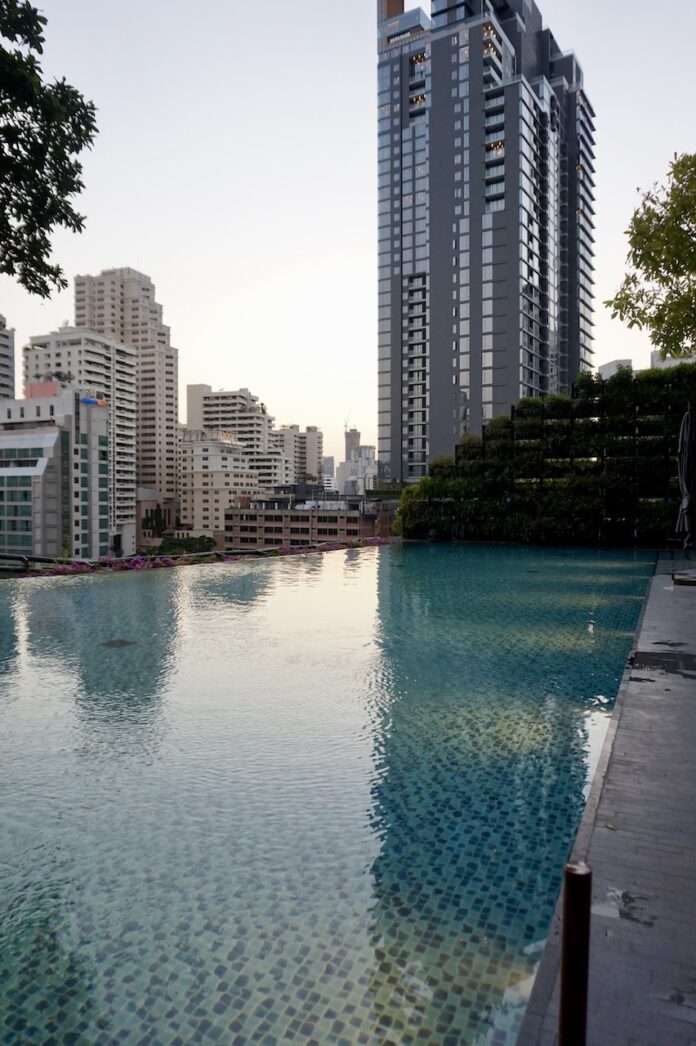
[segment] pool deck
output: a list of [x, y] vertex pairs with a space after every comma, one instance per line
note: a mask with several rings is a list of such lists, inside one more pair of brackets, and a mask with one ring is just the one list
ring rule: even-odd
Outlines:
[[[626, 672], [573, 854], [574, 858], [587, 860], [593, 870], [588, 1046], [696, 1046], [696, 589], [673, 585], [670, 575], [658, 574], [652, 580], [637, 638], [634, 659]], [[557, 908], [517, 1046], [553, 1046], [557, 1042], [560, 942], [560, 920]]]

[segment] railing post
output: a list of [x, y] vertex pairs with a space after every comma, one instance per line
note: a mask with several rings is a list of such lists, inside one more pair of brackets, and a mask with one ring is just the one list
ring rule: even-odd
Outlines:
[[590, 867], [582, 861], [567, 864], [565, 868], [564, 885], [559, 1028], [559, 1046], [585, 1046], [586, 1042], [589, 960], [590, 922], [592, 887], [592, 873]]

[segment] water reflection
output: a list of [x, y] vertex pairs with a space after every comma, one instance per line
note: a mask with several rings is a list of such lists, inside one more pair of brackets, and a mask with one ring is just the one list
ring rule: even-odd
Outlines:
[[230, 610], [251, 611], [259, 601], [265, 600], [272, 594], [275, 576], [266, 563], [257, 562], [235, 563], [228, 567], [220, 566], [212, 570], [203, 570], [188, 571], [183, 579], [186, 604], [195, 609], [204, 609], [206, 613]]
[[[145, 574], [26, 584], [16, 620], [20, 669], [4, 685], [16, 699], [0, 725], [0, 762], [13, 784], [0, 815], [0, 1008], [69, 1041], [262, 1041], [459, 1042], [511, 1041], [553, 899], [547, 863], [561, 862], [580, 812], [586, 780], [588, 733], [602, 723], [599, 695], [613, 695], [639, 606], [614, 598], [613, 586], [586, 584], [592, 600], [568, 607], [563, 575], [576, 561], [442, 549], [372, 551]], [[48, 1027], [44, 1000], [73, 1015], [65, 1026]]]
[[[408, 548], [379, 560], [379, 628], [384, 659], [374, 691], [376, 781], [373, 788], [372, 825], [382, 844], [372, 868], [375, 890], [373, 937], [375, 960], [372, 987], [377, 1025], [430, 1040], [487, 1041], [497, 1032], [513, 1038], [532, 983], [535, 962], [549, 922], [560, 883], [560, 874], [583, 811], [588, 773], [589, 732], [596, 727], [597, 686], [615, 694], [617, 660], [597, 659], [597, 644], [609, 642], [602, 629], [624, 616], [596, 594], [607, 586], [600, 574], [589, 600], [570, 605], [564, 597], [564, 565], [542, 561], [544, 587], [530, 590], [514, 574], [533, 565], [496, 549], [489, 558], [456, 559]], [[516, 596], [501, 613], [501, 586], [512, 588]], [[588, 611], [600, 622], [588, 643], [586, 621]], [[570, 673], [567, 653], [569, 645], [575, 657]]]
[[7, 597], [9, 593], [9, 582], [4, 591], [0, 587], [0, 676], [10, 672], [14, 666], [17, 653], [17, 632], [14, 607], [12, 602]]
[[163, 725], [163, 700], [174, 670], [178, 637], [178, 612], [177, 587], [174, 578], [152, 572], [145, 575], [117, 575], [106, 578], [36, 583], [28, 586], [26, 602], [29, 653], [45, 670], [48, 666], [70, 694], [85, 745], [102, 747], [117, 755], [152, 755], [160, 742]]

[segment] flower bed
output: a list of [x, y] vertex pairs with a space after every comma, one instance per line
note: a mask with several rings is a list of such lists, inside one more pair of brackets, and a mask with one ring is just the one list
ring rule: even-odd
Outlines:
[[313, 546], [294, 547], [287, 545], [242, 555], [229, 554], [217, 552], [176, 557], [155, 555], [151, 556], [138, 555], [122, 559], [103, 558], [97, 562], [75, 561], [68, 563], [55, 563], [40, 570], [17, 575], [22, 577], [49, 576], [74, 576], [102, 572], [137, 571], [216, 563], [231, 563], [288, 556], [304, 556], [342, 550], [358, 549], [389, 544], [389, 539], [374, 537], [348, 542], [328, 542]]

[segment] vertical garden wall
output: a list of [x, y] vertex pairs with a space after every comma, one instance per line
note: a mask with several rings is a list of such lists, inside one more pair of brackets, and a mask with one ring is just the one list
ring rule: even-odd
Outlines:
[[572, 397], [553, 396], [521, 400], [508, 417], [496, 418], [487, 425], [482, 437], [464, 436], [451, 463], [434, 464], [430, 476], [403, 492], [397, 521], [405, 537], [521, 542], [660, 547], [673, 538], [680, 498], [677, 474], [677, 451], [680, 421], [690, 401], [696, 409], [696, 364], [685, 364], [669, 369], [635, 373], [623, 369], [607, 381], [591, 374], [581, 374]]

